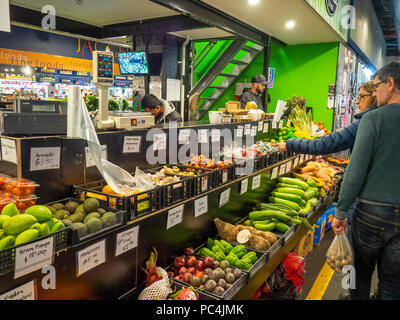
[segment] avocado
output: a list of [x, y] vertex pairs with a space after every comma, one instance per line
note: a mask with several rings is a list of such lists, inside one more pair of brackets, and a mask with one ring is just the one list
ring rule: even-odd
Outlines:
[[87, 213], [92, 212], [97, 212], [97, 211], [99, 207], [99, 203], [97, 199], [93, 198], [89, 198], [85, 200], [83, 204], [83, 207]]
[[102, 221], [104, 225], [104, 227], [109, 227], [116, 224], [117, 222], [117, 218], [116, 214], [111, 212], [106, 212], [101, 218]]
[[62, 210], [64, 209], [64, 205], [60, 203], [54, 203], [56, 204], [52, 204], [52, 208], [53, 206], [58, 212], [58, 210]]
[[100, 231], [103, 227], [103, 223], [99, 218], [93, 217], [86, 222], [86, 224], [89, 233], [94, 233]]
[[101, 218], [101, 215], [97, 212], [92, 212], [88, 214], [87, 213], [86, 217], [85, 217], [83, 222], [86, 223], [90, 218], [95, 217], [97, 218]]
[[102, 208], [98, 208], [97, 212], [102, 216], [106, 213], [106, 210]]
[[66, 210], [60, 210], [56, 212], [53, 216], [58, 219], [63, 220], [61, 219], [65, 219], [70, 216], [70, 212]]
[[53, 216], [57, 211], [58, 211], [55, 207], [46, 205], [47, 208], [50, 209], [50, 210]]
[[76, 222], [83, 222], [84, 219], [86, 215], [84, 212], [77, 212], [79, 213], [75, 213], [69, 216], [68, 218], [71, 222], [75, 223]]
[[70, 214], [74, 213], [77, 208], [80, 205], [77, 202], [71, 201], [65, 204], [65, 208], [64, 209], [68, 211], [69, 211]]
[[83, 206], [83, 204], [82, 204], [78, 206], [74, 212], [75, 213], [84, 212], [82, 213], [86, 214], [86, 212]]
[[68, 219], [64, 219], [60, 221], [67, 227], [69, 227], [72, 223], [73, 222]]
[[88, 235], [88, 229], [86, 225], [82, 223], [76, 222], [78, 223], [72, 223], [70, 226], [72, 229], [77, 230], [79, 238], [86, 237], [84, 236]]

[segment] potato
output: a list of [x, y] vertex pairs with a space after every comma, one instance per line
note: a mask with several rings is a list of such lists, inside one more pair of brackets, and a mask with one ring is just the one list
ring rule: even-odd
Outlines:
[[342, 267], [341, 262], [341, 260], [336, 260], [335, 263], [335, 265], [337, 268], [341, 268]]
[[347, 259], [344, 259], [341, 261], [342, 267], [348, 265], [349, 264]]
[[337, 266], [334, 270], [339, 273], [343, 272], [342, 271], [342, 269], [338, 267]]

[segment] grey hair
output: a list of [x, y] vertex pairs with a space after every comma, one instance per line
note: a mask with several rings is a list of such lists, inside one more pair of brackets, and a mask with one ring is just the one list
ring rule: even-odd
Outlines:
[[400, 63], [398, 62], [391, 62], [380, 69], [374, 74], [373, 78], [377, 77], [382, 81], [386, 81], [389, 77], [393, 78], [396, 85], [396, 87], [400, 89]]

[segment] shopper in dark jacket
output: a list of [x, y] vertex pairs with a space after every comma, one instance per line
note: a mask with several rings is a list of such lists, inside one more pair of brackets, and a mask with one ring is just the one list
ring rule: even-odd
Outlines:
[[167, 100], [159, 99], [155, 96], [151, 94], [144, 96], [141, 101], [141, 105], [142, 109], [146, 112], [151, 112], [155, 119], [155, 124], [170, 122], [181, 122], [182, 120], [180, 114], [176, 111], [174, 106]]
[[259, 74], [261, 75], [255, 75], [252, 79], [252, 87], [250, 88], [245, 88], [242, 93], [242, 94], [239, 99], [239, 100], [241, 104], [241, 109], [245, 109], [248, 102], [253, 102], [257, 105], [260, 110], [266, 111], [263, 105], [260, 95], [263, 94], [268, 83], [265, 77], [266, 76]]

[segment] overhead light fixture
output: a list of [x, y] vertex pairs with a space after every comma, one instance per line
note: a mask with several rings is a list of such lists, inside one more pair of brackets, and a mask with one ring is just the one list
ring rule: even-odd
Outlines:
[[8, 72], [8, 69], [6, 67], [5, 71]]
[[13, 73], [15, 71], [12, 67], [11, 70]]
[[248, 3], [251, 5], [258, 5], [260, 2], [260, 0], [248, 0]]
[[291, 20], [287, 21], [287, 22], [285, 26], [287, 29], [293, 29], [295, 27], [296, 23], [294, 20]]
[[29, 66], [25, 66], [27, 67], [22, 68], [22, 72], [26, 75], [30, 75], [32, 74], [32, 70]]

